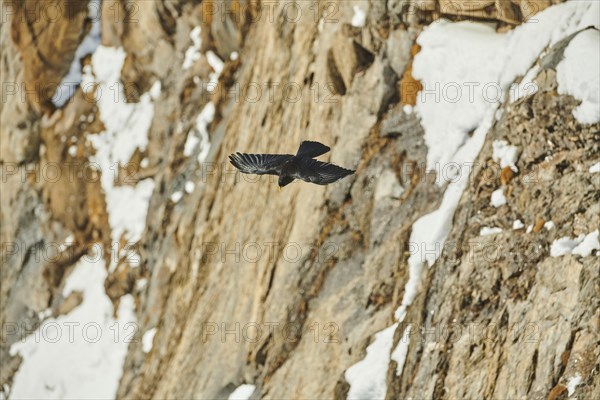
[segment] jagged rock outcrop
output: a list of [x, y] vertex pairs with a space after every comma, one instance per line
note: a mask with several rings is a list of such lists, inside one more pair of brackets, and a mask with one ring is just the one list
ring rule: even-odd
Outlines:
[[[88, 243], [101, 238], [99, 231], [106, 230], [106, 220], [102, 195], [98, 183], [80, 177], [85, 159], [83, 153], [69, 155], [67, 149], [83, 136], [81, 129], [94, 124], [93, 118], [82, 122], [81, 117], [89, 114], [94, 106], [82, 98], [81, 93], [63, 109], [55, 111], [50, 100], [62, 77], [69, 68], [78, 44], [88, 28], [86, 4], [58, 1], [42, 5], [37, 2], [3, 2], [3, 16], [11, 22], [2, 24], [0, 38], [2, 49], [1, 71], [3, 100], [0, 105], [1, 145], [0, 155], [2, 187], [1, 203], [2, 215], [2, 257], [0, 301], [1, 305], [0, 322], [3, 327], [0, 348], [2, 383], [9, 383], [20, 359], [8, 356], [8, 348], [25, 335], [34, 331], [43, 317], [42, 312], [49, 308], [57, 312], [63, 300], [59, 292], [65, 275], [76, 260], [84, 254]], [[45, 7], [62, 10], [72, 18], [58, 18], [53, 14], [46, 14]], [[73, 235], [74, 245], [66, 252], [58, 247], [69, 235]]]
[[414, 2], [414, 5], [423, 11], [431, 12], [437, 15], [446, 16], [452, 16], [462, 18], [471, 18], [497, 20], [511, 24], [517, 24], [523, 21], [527, 21], [536, 14], [553, 4], [559, 3], [562, 1], [544, 0], [487, 0], [474, 2], [467, 0], [425, 0]]
[[[410, 336], [410, 349], [402, 377], [398, 382], [390, 371], [391, 392], [417, 398], [547, 398], [550, 392], [565, 393], [567, 380], [577, 375], [588, 377], [588, 384], [579, 391], [581, 398], [595, 398], [598, 394], [598, 374], [594, 372], [598, 357], [598, 261], [595, 257], [558, 259], [550, 256], [550, 245], [554, 239], [593, 231], [599, 224], [599, 181], [588, 173], [588, 167], [598, 156], [598, 126], [581, 126], [571, 115], [577, 103], [574, 99], [556, 95], [556, 72], [548, 68], [537, 77], [538, 92], [506, 108], [503, 116], [488, 135], [487, 143], [476, 162], [469, 190], [464, 193], [446, 247], [449, 251], [427, 273], [423, 291], [404, 322], [424, 329]], [[518, 176], [506, 178], [492, 158], [492, 143], [496, 140], [505, 140], [519, 147]], [[510, 205], [497, 209], [490, 204], [491, 193], [502, 186], [510, 198]], [[501, 227], [503, 232], [490, 236], [479, 236], [480, 229], [487, 226]], [[524, 221], [524, 227], [513, 231], [514, 220]], [[554, 222], [555, 228], [543, 228], [548, 221]]]
[[[136, 102], [159, 80], [163, 89], [155, 107], [147, 148], [133, 154], [134, 179], [152, 178], [155, 184], [143, 237], [139, 243], [140, 265], [119, 262], [104, 284], [115, 305], [126, 292], [136, 296], [138, 331], [129, 347], [117, 396], [121, 398], [225, 398], [241, 383], [255, 384], [257, 398], [346, 398], [349, 388], [343, 372], [362, 359], [374, 334], [392, 324], [409, 278], [407, 263], [412, 223], [439, 207], [444, 190], [425, 169], [428, 151], [419, 119], [404, 105], [413, 104], [420, 84], [412, 76], [412, 60], [420, 48], [414, 43], [424, 25], [437, 18], [452, 16], [498, 22], [498, 29], [509, 29], [555, 1], [486, 1], [474, 10], [452, 7], [461, 1], [280, 2], [208, 1], [102, 2], [102, 45], [122, 46], [127, 55], [121, 74], [128, 102]], [[583, 377], [576, 394], [581, 398], [600, 398], [598, 370], [598, 258], [549, 257], [552, 240], [593, 231], [599, 225], [599, 182], [586, 169], [598, 158], [598, 125], [579, 125], [571, 113], [578, 101], [556, 92], [555, 64], [537, 74], [538, 93], [502, 107], [503, 115], [489, 133], [454, 218], [446, 253], [424, 274], [420, 291], [393, 337], [396, 346], [408, 324], [414, 325], [402, 374], [397, 377], [393, 361], [387, 375], [387, 398], [507, 398], [565, 396], [568, 378]], [[70, 161], [82, 166], [95, 151], [85, 138], [104, 130], [96, 105], [80, 89], [64, 108], [56, 110], [47, 101], [11, 96], [2, 105], [2, 260], [1, 321], [37, 327], [48, 307], [54, 315], [68, 311], [81, 300], [61, 296], [66, 276], [91, 243], [101, 242], [110, 254], [111, 234], [99, 179], [38, 179], [25, 171], [57, 164], [66, 178]], [[72, 19], [60, 19], [50, 30], [16, 22], [1, 25], [3, 81], [59, 80], [72, 62], [77, 45], [89, 29], [82, 7]], [[275, 179], [240, 177], [226, 161], [232, 151], [290, 153], [305, 139], [319, 140], [333, 147], [328, 160], [357, 171], [356, 175], [328, 188], [296, 183], [277, 193]], [[197, 115], [211, 102], [216, 114], [209, 126], [210, 149], [202, 161], [184, 154], [187, 137], [197, 129]], [[504, 140], [519, 148], [518, 172], [500, 170], [492, 158], [493, 141]], [[1, 383], [11, 383], [20, 358], [9, 356], [9, 348], [23, 333], [8, 334], [3, 328]], [[57, 259], [29, 257], [27, 251], [63, 241], [71, 234], [76, 242], [70, 252]], [[182, 64], [195, 26], [201, 26], [201, 54], [188, 70]], [[215, 91], [207, 85], [216, 71], [204, 54], [210, 50], [226, 62]], [[491, 193], [502, 187], [511, 204], [498, 209], [490, 206]], [[356, 3], [369, 13], [364, 27], [350, 25]], [[152, 350], [144, 351], [141, 337], [156, 327]], [[52, 67], [40, 74], [44, 51], [53, 48]], [[499, 235], [479, 236], [481, 227], [503, 227]], [[533, 230], [511, 230], [516, 218]], [[29, 47], [14, 35], [33, 38]], [[186, 193], [181, 200], [173, 201], [176, 192]], [[541, 228], [553, 220], [555, 229]], [[421, 328], [434, 331], [432, 340]]]

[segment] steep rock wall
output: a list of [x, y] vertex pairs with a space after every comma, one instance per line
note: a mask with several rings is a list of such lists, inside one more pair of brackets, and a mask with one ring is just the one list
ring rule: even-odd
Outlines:
[[[121, 75], [128, 101], [137, 102], [156, 80], [162, 83], [146, 149], [131, 157], [136, 179], [151, 177], [155, 183], [145, 232], [138, 248], [142, 262], [133, 266], [121, 261], [104, 284], [115, 304], [125, 292], [135, 295], [139, 330], [130, 346], [118, 392], [118, 398], [225, 398], [242, 382], [256, 385], [258, 398], [345, 398], [350, 388], [343, 373], [363, 358], [374, 334], [391, 325], [409, 279], [408, 261], [412, 223], [439, 207], [443, 192], [434, 174], [426, 173], [427, 150], [418, 118], [402, 105], [413, 104], [418, 85], [409, 72], [421, 28], [437, 17], [452, 15], [501, 21], [500, 30], [528, 16], [526, 2], [513, 2], [509, 18], [503, 1], [479, 14], [454, 12], [441, 2], [323, 2], [277, 3], [267, 13], [259, 2], [102, 2], [102, 45], [123, 47], [127, 55]], [[388, 398], [491, 397], [496, 398], [564, 396], [569, 378], [579, 375], [585, 383], [577, 387], [581, 397], [598, 397], [597, 259], [549, 258], [551, 240], [592, 231], [598, 224], [598, 178], [590, 177], [587, 167], [598, 157], [598, 126], [577, 125], [571, 112], [578, 103], [571, 97], [557, 94], [553, 67], [538, 74], [539, 92], [516, 104], [502, 106], [503, 116], [491, 129], [455, 216], [448, 242], [457, 246], [425, 272], [418, 295], [393, 335], [396, 346], [407, 324], [426, 329], [464, 329], [459, 339], [439, 332], [429, 341], [411, 334], [402, 375], [396, 376], [393, 362], [386, 379]], [[22, 169], [89, 158], [94, 150], [82, 139], [73, 157], [62, 137], [93, 135], [103, 129], [96, 107], [79, 90], [65, 108], [54, 110], [46, 100], [12, 98], [2, 105], [2, 163], [19, 168], [3, 185], [2, 243], [22, 241], [25, 248], [63, 242], [70, 233], [76, 238], [76, 251], [63, 261], [37, 262], [20, 254], [2, 261], [2, 322], [23, 321], [35, 328], [47, 307], [56, 316], [74, 306], [60, 295], [68, 270], [91, 243], [99, 241], [109, 248], [111, 234], [98, 180], [22, 181]], [[274, 179], [252, 180], [237, 176], [225, 160], [234, 151], [293, 153], [304, 138], [331, 144], [330, 162], [357, 169], [357, 175], [328, 188], [296, 183], [278, 193]], [[3, 75], [15, 81], [28, 80], [39, 62], [36, 54], [22, 50], [2, 24]], [[208, 129], [211, 146], [202, 161], [183, 155], [187, 137], [197, 130], [196, 117], [211, 102], [217, 109]], [[490, 161], [493, 140], [505, 140], [520, 147], [519, 175], [497, 173]], [[64, 74], [86, 30], [82, 17], [61, 21], [68, 35], [55, 74]], [[10, 382], [20, 360], [7, 354], [9, 346], [21, 336], [2, 335], [2, 382]], [[182, 66], [194, 26], [201, 26], [202, 54], [188, 70]], [[226, 62], [215, 94], [205, 85], [216, 71], [204, 54], [209, 49]], [[498, 211], [490, 207], [491, 192], [504, 185], [512, 203]], [[369, 13], [365, 27], [350, 26], [356, 4]], [[536, 226], [530, 233], [509, 230], [515, 218]], [[156, 327], [152, 350], [144, 352], [141, 337]], [[485, 225], [506, 228], [500, 235], [478, 236]], [[41, 43], [56, 36], [47, 30], [36, 36]], [[557, 225], [553, 231], [539, 228], [550, 219]], [[475, 334], [464, 335], [469, 326], [476, 326]], [[195, 184], [188, 194], [186, 182]]]

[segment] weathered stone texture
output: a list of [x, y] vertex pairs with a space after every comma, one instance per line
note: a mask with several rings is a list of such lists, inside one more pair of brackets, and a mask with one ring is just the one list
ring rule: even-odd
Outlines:
[[[152, 177], [156, 184], [140, 249], [142, 263], [136, 269], [122, 263], [106, 280], [107, 293], [115, 301], [129, 291], [137, 298], [138, 340], [147, 329], [157, 327], [152, 351], [144, 354], [140, 341], [131, 343], [118, 393], [119, 398], [225, 398], [241, 383], [257, 384], [259, 398], [344, 398], [348, 388], [343, 372], [363, 357], [373, 334], [392, 324], [408, 278], [408, 241], [414, 221], [438, 207], [443, 190], [424, 169], [428, 152], [418, 118], [404, 112], [403, 104], [414, 102], [414, 93], [405, 98], [399, 90], [419, 84], [410, 75], [415, 40], [423, 26], [441, 15], [448, 1], [373, 1], [360, 3], [369, 12], [365, 28], [347, 25], [353, 14], [352, 2], [336, 1], [338, 23], [315, 11], [313, 2], [296, 2], [303, 15], [296, 23], [286, 23], [282, 16], [291, 2], [283, 1], [273, 7], [274, 20], [258, 13], [260, 1], [137, 1], [136, 19], [113, 18], [115, 10], [125, 14], [124, 2], [103, 2], [103, 45], [122, 46], [127, 54], [121, 80], [134, 84], [126, 97], [134, 102], [159, 79], [162, 85], [145, 153], [134, 155], [134, 165], [147, 156], [149, 165], [137, 171], [139, 176]], [[589, 164], [598, 159], [598, 126], [579, 126], [572, 116], [575, 99], [557, 95], [555, 73], [551, 65], [538, 75], [539, 93], [502, 107], [503, 115], [489, 134], [455, 216], [448, 242], [455, 245], [424, 275], [420, 292], [394, 336], [397, 343], [407, 323], [431, 329], [462, 329], [461, 336], [437, 335], [432, 342], [413, 334], [402, 376], [389, 369], [387, 398], [541, 398], [563, 392], [568, 379], [578, 374], [585, 379], [576, 392], [580, 398], [598, 398], [598, 262], [596, 257], [549, 257], [549, 246], [555, 238], [591, 232], [599, 226], [599, 181], [588, 173]], [[54, 110], [27, 98], [12, 97], [2, 104], [1, 163], [15, 166], [15, 174], [2, 170], [2, 243], [19, 242], [25, 250], [74, 235], [77, 242], [75, 256], [48, 264], [19, 255], [2, 260], [1, 321], [40, 323], [37, 313], [49, 307], [55, 315], [69, 310], [81, 301], [76, 295], [64, 300], [60, 294], [65, 277], [87, 243], [111, 241], [100, 183], [74, 180], [53, 183], [20, 178], [23, 169], [88, 159], [93, 149], [80, 139], [103, 129], [95, 107], [79, 91], [64, 109]], [[60, 79], [87, 27], [82, 12], [45, 30], [16, 23], [1, 25], [2, 77], [15, 82]], [[234, 151], [292, 153], [303, 139], [319, 140], [333, 147], [327, 160], [357, 170], [357, 175], [325, 188], [296, 182], [278, 194], [274, 178], [241, 178], [225, 160]], [[212, 50], [226, 61], [217, 92], [210, 95], [199, 81], [208, 82], [212, 69], [204, 56], [187, 71], [181, 68], [191, 29], [202, 26], [202, 51]], [[182, 154], [185, 142], [199, 112], [210, 100], [216, 104], [216, 116], [210, 128], [211, 149], [204, 164]], [[499, 27], [522, 22], [531, 1], [487, 1], [476, 14], [456, 16], [501, 21]], [[491, 160], [493, 140], [506, 140], [520, 149], [517, 173], [502, 172]], [[18, 337], [1, 338], [2, 382], [10, 382], [20, 360], [8, 357], [8, 348]], [[207, 13], [207, 9], [227, 4], [245, 10], [242, 18]], [[490, 194], [504, 184], [509, 204], [496, 209], [490, 205]], [[511, 230], [515, 218], [534, 226], [553, 220], [555, 229]], [[171, 193], [183, 190], [186, 180], [195, 182], [195, 190], [176, 203], [170, 200]], [[482, 226], [499, 226], [504, 232], [493, 236], [478, 236]], [[47, 64], [34, 49], [51, 50], [51, 69], [37, 70]], [[221, 336], [224, 329], [238, 329], [249, 337]], [[71, 135], [78, 139], [76, 157], [67, 152]], [[134, 282], [144, 277], [149, 283], [141, 289]], [[554, 1], [534, 1], [540, 10]], [[229, 60], [232, 51], [239, 52], [239, 60]], [[271, 334], [267, 323], [278, 324]]]

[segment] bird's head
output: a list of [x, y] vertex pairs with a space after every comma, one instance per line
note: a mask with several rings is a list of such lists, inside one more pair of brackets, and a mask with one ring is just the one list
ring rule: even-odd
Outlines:
[[279, 188], [281, 191], [281, 188], [291, 183], [291, 182], [295, 179], [289, 176], [281, 175], [280, 174], [278, 181]]

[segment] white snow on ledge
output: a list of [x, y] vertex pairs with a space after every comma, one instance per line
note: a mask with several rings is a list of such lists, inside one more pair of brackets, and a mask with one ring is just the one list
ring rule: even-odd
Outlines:
[[207, 60], [212, 69], [214, 70], [217, 75], [218, 78], [222, 72], [224, 67], [224, 63], [214, 52], [209, 50], [206, 53]]
[[255, 385], [247, 384], [243, 384], [239, 386], [229, 395], [228, 400], [247, 400], [251, 397], [254, 392], [256, 388]]
[[[408, 260], [409, 278], [405, 286], [403, 301], [395, 313], [397, 321], [403, 321], [408, 307], [417, 296], [425, 263], [431, 268], [440, 255], [452, 225], [453, 216], [469, 180], [470, 168], [484, 144], [487, 133], [493, 125], [498, 108], [509, 96], [509, 89], [519, 76], [525, 75], [546, 48], [592, 23], [596, 24], [599, 7], [596, 1], [573, 1], [549, 7], [536, 16], [537, 23], [523, 24], [506, 33], [498, 33], [488, 25], [470, 22], [453, 23], [443, 20], [439, 20], [426, 27], [416, 40], [422, 49], [413, 62], [413, 76], [423, 84], [424, 89], [417, 98], [416, 112], [425, 131], [424, 138], [428, 148], [427, 168], [432, 171], [439, 163], [443, 169], [448, 163], [457, 163], [462, 169], [458, 179], [447, 184], [439, 209], [418, 219], [413, 225], [409, 242], [419, 244], [417, 250], [412, 252]], [[517, 153], [516, 149], [507, 149], [511, 152], [496, 156], [508, 166], [514, 167]], [[394, 359], [402, 366], [408, 350], [401, 347], [394, 351]], [[346, 380], [350, 370], [370, 357], [369, 352], [365, 359], [346, 371]], [[377, 386], [385, 397], [385, 384]], [[351, 382], [351, 392], [357, 382]], [[389, 362], [389, 349], [381, 353], [386, 353]]]
[[405, 329], [402, 336], [395, 349], [391, 355], [391, 359], [397, 363], [396, 376], [401, 376], [408, 351], [408, 347], [410, 339], [410, 335], [412, 330], [412, 325], [408, 325]]
[[205, 106], [196, 118], [194, 128], [189, 131], [184, 148], [184, 156], [188, 157], [194, 154], [197, 150], [199, 148], [197, 159], [200, 163], [204, 162], [210, 150], [210, 139], [208, 133], [208, 127], [214, 118], [216, 110], [214, 103], [210, 102], [205, 105]]
[[45, 320], [38, 330], [23, 341], [14, 343], [9, 350], [11, 355], [18, 353], [24, 358], [15, 376], [10, 399], [106, 399], [115, 397], [128, 345], [136, 329], [133, 298], [130, 294], [121, 297], [116, 319], [113, 318], [113, 305], [104, 290], [104, 281], [107, 274], [104, 262], [100, 254], [82, 257], [66, 281], [63, 295], [67, 296], [74, 291], [81, 291], [83, 295], [83, 302], [67, 314]]
[[189, 69], [195, 62], [201, 58], [200, 50], [202, 45], [201, 34], [201, 27], [197, 25], [190, 33], [190, 38], [192, 41], [192, 45], [186, 50], [182, 67], [185, 70]]
[[156, 327], [154, 327], [145, 332], [142, 338], [142, 348], [144, 353], [148, 353], [152, 350], [154, 338], [155, 335], [157, 330]]
[[355, 27], [364, 27], [366, 23], [366, 13], [360, 6], [356, 5], [353, 6], [354, 14], [351, 21], [351, 25]]
[[493, 192], [491, 196], [491, 200], [490, 203], [493, 207], [497, 208], [503, 205], [507, 204], [507, 200], [504, 194], [504, 188], [500, 188]]
[[572, 394], [574, 394], [576, 388], [583, 380], [581, 376], [582, 375], [577, 374], [576, 375], [568, 379], [567, 384], [567, 390], [569, 398]]
[[[135, 304], [130, 294], [121, 297], [116, 321], [113, 317], [113, 306], [104, 289], [107, 267], [101, 254], [86, 256], [76, 264], [74, 271], [67, 277], [63, 297], [74, 291], [83, 292], [83, 302], [66, 315], [45, 321], [40, 328], [23, 342], [11, 346], [12, 355], [19, 351], [24, 360], [15, 377], [11, 398], [106, 399], [115, 397], [128, 345], [135, 331]], [[148, 133], [154, 114], [154, 102], [161, 94], [161, 82], [155, 82], [149, 92], [142, 95], [138, 103], [127, 103], [120, 78], [121, 70], [126, 55], [123, 49], [99, 46], [92, 56], [92, 66], [84, 69], [84, 90], [93, 91], [101, 120], [106, 129], [98, 135], [87, 134], [86, 139], [90, 141], [96, 153], [89, 159], [100, 170], [101, 176], [100, 183], [104, 192], [111, 231], [112, 243], [118, 243], [122, 235], [129, 242], [139, 241], [144, 230], [149, 200], [154, 187], [153, 179], [148, 179], [115, 187], [115, 176], [119, 166], [128, 163], [136, 149], [145, 150], [148, 143]], [[109, 270], [114, 270], [117, 261], [126, 249], [111, 247]], [[52, 328], [59, 336], [52, 336]]]
[[[526, 72], [546, 47], [590, 24], [589, 15], [599, 10], [597, 2], [568, 2], [550, 7], [536, 15], [537, 24], [524, 24], [507, 33], [498, 33], [487, 25], [470, 22], [451, 23], [444, 20], [435, 21], [423, 31], [416, 41], [422, 46], [421, 52], [415, 57], [413, 75], [424, 84], [424, 95], [418, 96], [416, 109], [425, 130], [425, 140], [428, 147], [428, 168], [436, 163], [456, 162], [464, 168], [459, 180], [449, 183], [439, 209], [414, 222], [410, 242], [421, 244], [418, 251], [409, 257], [409, 280], [406, 285], [403, 302], [396, 312], [396, 318], [402, 322], [406, 308], [416, 296], [424, 263], [432, 266], [439, 256], [439, 250], [432, 254], [431, 249], [442, 249], [451, 227], [452, 218], [469, 178], [468, 165], [474, 161], [483, 145], [487, 131], [491, 128], [500, 100], [492, 101], [481, 91], [475, 91], [474, 96], [467, 90], [457, 99], [430, 92], [456, 84], [481, 88], [488, 84], [500, 88], [506, 98], [508, 88], [518, 76]], [[516, 158], [516, 151], [503, 141], [494, 143], [497, 160], [506, 166], [513, 166]]]
[[482, 227], [479, 234], [481, 236], [487, 236], [497, 234], [502, 232], [502, 229], [498, 227]]
[[[472, 131], [478, 127], [490, 107], [496, 107], [509, 97], [511, 86], [518, 76], [526, 75], [538, 57], [547, 47], [592, 24], [598, 26], [599, 1], [572, 1], [549, 7], [535, 16], [538, 22], [523, 24], [506, 33], [498, 33], [488, 25], [471, 22], [452, 23], [445, 20], [439, 20], [426, 27], [417, 40], [422, 48], [415, 58], [413, 76], [423, 84], [424, 88], [417, 97], [416, 110], [425, 129], [425, 141], [428, 147], [427, 168], [432, 171], [437, 163], [444, 165], [453, 161], [458, 150], [469, 138]], [[590, 77], [590, 87], [597, 89], [596, 79]], [[593, 70], [595, 61], [590, 61], [590, 68]], [[589, 43], [580, 45], [589, 50]], [[572, 69], [567, 73], [578, 73]], [[589, 76], [591, 72], [586, 72], [584, 76]], [[566, 52], [567, 57], [572, 52]]]
[[597, 51], [600, 47], [600, 32], [590, 29], [580, 33], [573, 38], [565, 50], [563, 59], [557, 67], [558, 93], [571, 95], [582, 102], [578, 107], [573, 110], [573, 114], [578, 121], [583, 124], [594, 124], [600, 122], [600, 58]]
[[[196, 117], [194, 129], [189, 131], [184, 148], [184, 156], [189, 157], [199, 149], [197, 159], [199, 163], [204, 162], [208, 156], [210, 150], [211, 144], [208, 132], [208, 127], [214, 119], [216, 111], [214, 103], [208, 102]], [[208, 51], [206, 54], [207, 61], [214, 71], [209, 77], [209, 81], [207, 85], [207, 89], [210, 93], [217, 88], [218, 80], [224, 68], [224, 63], [213, 51]]]
[[516, 165], [518, 155], [518, 151], [517, 147], [511, 145], [507, 142], [503, 140], [497, 140], [492, 143], [493, 149], [493, 160], [499, 163], [501, 168], [510, 167], [513, 171], [518, 172]]
[[522, 229], [524, 226], [523, 222], [518, 219], [514, 221], [512, 227], [515, 230]]
[[398, 324], [396, 323], [391, 326], [375, 334], [375, 338], [371, 344], [366, 349], [367, 354], [364, 359], [347, 369], [345, 373], [345, 379], [350, 385], [347, 400], [360, 400], [367, 399], [376, 400], [385, 398], [387, 387], [386, 383], [387, 379], [387, 372], [393, 340], [395, 330]]
[[126, 165], [137, 148], [144, 152], [148, 143], [148, 134], [154, 114], [154, 101], [160, 96], [161, 86], [159, 81], [155, 82], [149, 92], [141, 95], [139, 103], [127, 103], [120, 77], [121, 70], [126, 54], [122, 48], [99, 46], [92, 58], [94, 77], [85, 78], [94, 81], [98, 84], [97, 101], [100, 117], [106, 128], [101, 134], [87, 136], [97, 152], [90, 160], [99, 164], [102, 173], [101, 182], [105, 194], [113, 242], [118, 242], [122, 234], [130, 242], [136, 242], [141, 238], [145, 225], [149, 201], [154, 188], [154, 181], [150, 179], [142, 180], [134, 186], [129, 185], [115, 186], [115, 177], [119, 165]]
[[570, 254], [578, 255], [584, 257], [592, 255], [593, 251], [600, 250], [599, 233], [599, 229], [583, 236], [583, 234], [576, 238], [572, 239], [568, 237], [564, 237], [557, 239], [552, 243], [550, 251], [552, 257], [557, 257]]
[[63, 78], [56, 90], [51, 100], [55, 106], [62, 107], [73, 95], [78, 85], [82, 82], [81, 61], [86, 55], [94, 53], [100, 43], [101, 27], [101, 7], [100, 0], [90, 0], [88, 4], [88, 17], [92, 22], [91, 29], [76, 50], [75, 55], [68, 72]]

